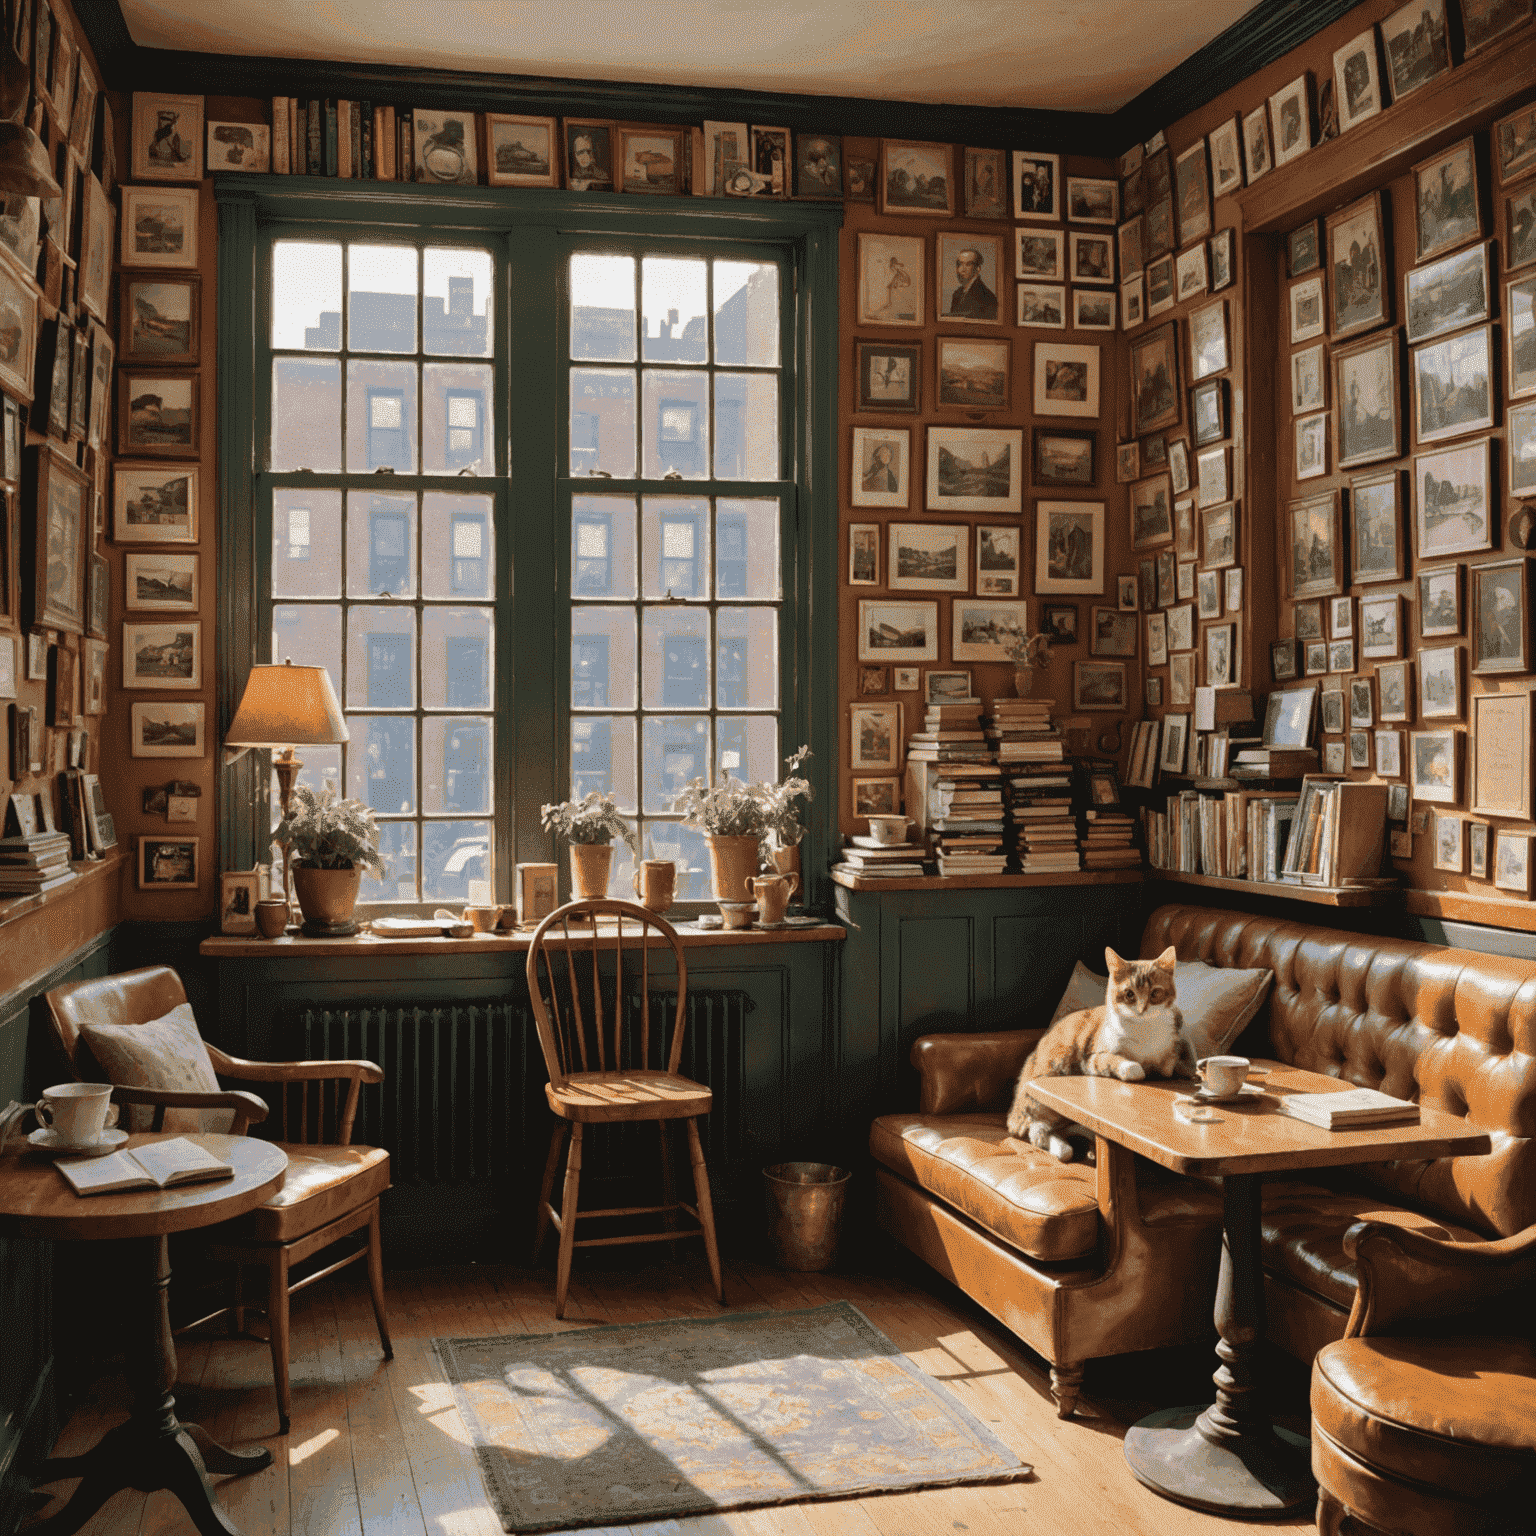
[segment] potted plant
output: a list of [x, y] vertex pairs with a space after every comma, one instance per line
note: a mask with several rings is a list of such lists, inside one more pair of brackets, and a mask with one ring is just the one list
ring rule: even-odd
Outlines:
[[1027, 697], [1032, 690], [1035, 668], [1046, 660], [1051, 637], [1046, 633], [1026, 631], [1009, 643], [1006, 651], [1014, 665], [1014, 683], [1016, 695], [1021, 698]]
[[357, 800], [338, 798], [333, 781], [326, 780], [319, 795], [305, 785], [294, 785], [287, 812], [273, 833], [273, 841], [285, 849], [285, 857], [304, 919], [303, 933], [318, 937], [346, 936], [358, 932], [353, 916], [364, 867], [372, 869], [382, 878], [387, 870], [379, 851], [379, 831], [373, 810]]
[[629, 824], [619, 812], [613, 795], [593, 790], [581, 800], [542, 805], [540, 818], [545, 829], [563, 836], [568, 841], [574, 892], [579, 899], [590, 900], [606, 896], [610, 877], [614, 838], [618, 837], [638, 856], [637, 840]]

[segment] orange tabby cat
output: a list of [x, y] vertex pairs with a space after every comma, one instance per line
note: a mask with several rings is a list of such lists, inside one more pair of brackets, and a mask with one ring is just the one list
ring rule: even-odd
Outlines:
[[1029, 1098], [1026, 1085], [1036, 1077], [1092, 1074], [1139, 1082], [1151, 1071], [1164, 1077], [1197, 1078], [1193, 1049], [1183, 1032], [1183, 1020], [1175, 1000], [1175, 951], [1171, 946], [1154, 960], [1125, 960], [1107, 947], [1108, 982], [1105, 1004], [1065, 1015], [1049, 1028], [1021, 1069], [1007, 1123], [1009, 1133], [1065, 1161], [1072, 1161], [1076, 1150], [1065, 1133], [1073, 1122]]

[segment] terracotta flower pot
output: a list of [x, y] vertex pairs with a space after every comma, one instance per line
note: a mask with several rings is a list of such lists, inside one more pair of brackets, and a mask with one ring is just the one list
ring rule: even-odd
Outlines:
[[759, 840], [755, 835], [705, 837], [711, 860], [715, 899], [719, 901], [753, 902], [755, 898], [748, 882], [757, 874]]
[[308, 937], [337, 937], [353, 935], [359, 930], [353, 916], [361, 882], [362, 869], [356, 866], [340, 869], [324, 869], [295, 864], [293, 871], [294, 891], [305, 920], [301, 931]]
[[607, 896], [613, 855], [613, 844], [583, 844], [571, 843], [569, 849], [574, 899], [589, 900], [602, 899]]
[[800, 847], [798, 843], [787, 846], [776, 846], [770, 850], [770, 858], [774, 869], [777, 873], [796, 876], [798, 886], [802, 872], [801, 867]]

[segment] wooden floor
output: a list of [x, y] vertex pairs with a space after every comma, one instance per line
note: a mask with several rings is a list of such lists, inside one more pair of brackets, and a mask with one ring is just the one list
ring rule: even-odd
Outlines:
[[[543, 1332], [608, 1323], [715, 1314], [703, 1259], [683, 1248], [677, 1261], [577, 1265], [566, 1320], [553, 1319], [551, 1272], [479, 1265], [392, 1273], [385, 1280], [396, 1358], [384, 1363], [357, 1266], [293, 1299], [292, 1433], [279, 1439], [267, 1350], [257, 1342], [187, 1336], [179, 1344], [178, 1413], [234, 1447], [269, 1445], [277, 1459], [263, 1474], [217, 1480], [223, 1506], [245, 1536], [498, 1536], [500, 1530], [430, 1344], [433, 1335]], [[605, 1529], [635, 1536], [1014, 1536], [1095, 1536], [1099, 1532], [1174, 1536], [1253, 1527], [1181, 1508], [1146, 1490], [1132, 1478], [1120, 1450], [1125, 1426], [1153, 1408], [1208, 1398], [1213, 1358], [1199, 1350], [1091, 1363], [1077, 1421], [1056, 1419], [1044, 1363], [917, 1262], [894, 1251], [878, 1273], [841, 1270], [821, 1275], [785, 1274], [758, 1262], [726, 1262], [728, 1304], [743, 1309], [796, 1308], [847, 1298], [1036, 1469], [1031, 1482], [903, 1493]], [[86, 1536], [153, 1536], [192, 1529], [171, 1496], [124, 1491], [82, 1528]], [[121, 1378], [96, 1381], [64, 1429], [55, 1454], [83, 1452], [126, 1411]], [[1305, 1372], [1276, 1356], [1278, 1417], [1305, 1432]], [[1267, 1529], [1311, 1530], [1308, 1516], [1265, 1525]]]

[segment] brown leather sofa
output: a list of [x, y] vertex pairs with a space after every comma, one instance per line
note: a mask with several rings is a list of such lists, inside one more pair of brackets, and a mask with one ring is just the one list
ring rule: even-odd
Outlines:
[[[1357, 1266], [1344, 1235], [1366, 1219], [1413, 1231], [1437, 1245], [1482, 1244], [1536, 1231], [1536, 964], [1414, 942], [1370, 937], [1232, 911], [1170, 904], [1151, 915], [1139, 949], [1148, 958], [1173, 944], [1180, 959], [1275, 972], [1270, 995], [1236, 1048], [1462, 1114], [1493, 1134], [1490, 1155], [1376, 1165], [1321, 1178], [1276, 1179], [1264, 1188], [1263, 1244], [1268, 1336], [1304, 1361], [1344, 1335], [1356, 1294]], [[1059, 1413], [1072, 1413], [1087, 1358], [1192, 1341], [1209, 1337], [1219, 1241], [1219, 1200], [1199, 1183], [1164, 1177], [1120, 1148], [1100, 1140], [1097, 1168], [1063, 1164], [1006, 1136], [1004, 1117], [1018, 1069], [1041, 1030], [924, 1037], [912, 1049], [922, 1088], [918, 1112], [881, 1116], [871, 1127], [879, 1219], [886, 1230], [964, 1290], [1050, 1362]]]

